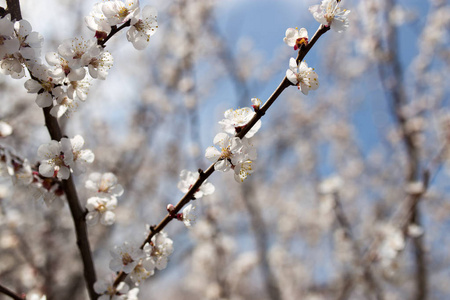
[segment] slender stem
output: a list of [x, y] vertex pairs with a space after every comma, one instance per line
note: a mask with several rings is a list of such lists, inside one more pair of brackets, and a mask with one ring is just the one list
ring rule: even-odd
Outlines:
[[104, 40], [98, 40], [98, 45], [105, 47], [106, 42], [113, 36], [118, 32], [124, 28], [129, 27], [131, 24], [131, 20], [128, 20], [128, 21], [121, 25], [120, 27], [114, 26], [111, 29], [111, 31]]

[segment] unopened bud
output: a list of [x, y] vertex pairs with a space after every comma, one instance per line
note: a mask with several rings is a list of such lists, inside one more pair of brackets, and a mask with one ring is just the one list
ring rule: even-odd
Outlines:
[[172, 213], [175, 207], [171, 204], [168, 204], [167, 207], [167, 211], [170, 213]]
[[262, 103], [260, 99], [258, 98], [253, 98], [251, 99], [252, 105], [252, 106], [255, 112], [258, 111]]

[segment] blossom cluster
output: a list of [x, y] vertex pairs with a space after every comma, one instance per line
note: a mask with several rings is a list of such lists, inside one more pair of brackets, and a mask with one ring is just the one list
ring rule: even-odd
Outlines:
[[[159, 232], [152, 237], [150, 243], [146, 243], [142, 249], [133, 243], [125, 242], [120, 246], [115, 246], [110, 252], [112, 258], [109, 265], [111, 270], [115, 272], [123, 272], [129, 275], [131, 280], [137, 285], [155, 273], [155, 269], [162, 270], [166, 268], [169, 257], [173, 251], [173, 241], [169, 238], [165, 232]], [[114, 288], [112, 281], [97, 281], [94, 287], [97, 293], [106, 297], [98, 299], [121, 299], [127, 299], [126, 294], [129, 288], [124, 282]], [[147, 233], [150, 232], [148, 228]]]
[[94, 153], [88, 149], [83, 150], [84, 140], [80, 135], [76, 135], [73, 139], [66, 138], [62, 138], [61, 141], [57, 141], [53, 140], [46, 144], [41, 145], [38, 149], [38, 155], [41, 159], [39, 167], [39, 173], [45, 177], [56, 177], [59, 179], [68, 179], [72, 171], [76, 175], [85, 172], [86, 168], [86, 164], [94, 162]]
[[100, 40], [104, 40], [111, 32], [113, 27], [129, 22], [131, 26], [127, 32], [127, 38], [137, 50], [143, 50], [148, 46], [150, 38], [156, 31], [157, 27], [157, 13], [156, 9], [150, 6], [145, 6], [142, 10], [142, 16], [139, 18], [140, 13], [139, 0], [125, 0], [125, 2], [117, 0], [113, 0], [111, 1], [96, 3], [90, 14], [85, 19], [88, 28], [95, 31], [95, 36]]
[[155, 8], [147, 6], [142, 9], [142, 18], [139, 18], [140, 12], [139, 1], [124, 1], [115, 0], [96, 4], [89, 16], [85, 18], [86, 23], [89, 28], [96, 32], [94, 37], [90, 39], [79, 38], [67, 39], [58, 47], [57, 52], [50, 52], [45, 55], [46, 64], [42, 63], [40, 58], [43, 39], [39, 33], [33, 32], [30, 23], [25, 20], [13, 22], [9, 14], [0, 19], [0, 72], [15, 78], [22, 78], [25, 74], [25, 69], [29, 70], [31, 78], [24, 83], [28, 93], [36, 94], [36, 104], [40, 107], [52, 107], [49, 114], [58, 118], [75, 110], [78, 106], [79, 101], [86, 101], [91, 78], [104, 80], [113, 64], [112, 54], [104, 50], [103, 42], [113, 29], [117, 31], [117, 25], [122, 24], [130, 27], [127, 33], [127, 38], [135, 48], [141, 50], [147, 47], [151, 36], [157, 30], [157, 13]]
[[[224, 114], [225, 119], [219, 122], [223, 131], [215, 136], [213, 143], [218, 146], [220, 150], [212, 146], [207, 148], [205, 153], [205, 157], [214, 163], [215, 170], [225, 172], [230, 170], [234, 170], [234, 177], [237, 182], [243, 182], [253, 171], [252, 163], [257, 157], [256, 150], [251, 142], [250, 138], [258, 131], [261, 126], [261, 122], [259, 119], [254, 125], [246, 134], [242, 139], [234, 136], [246, 127], [250, 120], [256, 115], [255, 111], [247, 106], [236, 110], [229, 109]], [[252, 103], [260, 103], [259, 99], [253, 98]]]
[[[349, 25], [348, 18], [349, 10], [341, 10], [337, 0], [323, 0], [320, 5], [314, 5], [309, 8], [315, 19], [324, 26], [329, 27], [338, 32], [343, 32]], [[294, 58], [291, 58], [289, 62], [289, 68], [286, 72], [286, 77], [292, 84], [296, 85], [303, 94], [308, 95], [309, 90], [315, 90], [319, 87], [318, 76], [313, 68], [308, 67], [307, 63], [303, 61], [298, 61]], [[307, 46], [309, 41], [307, 29], [303, 28], [288, 28], [285, 33], [284, 42], [295, 50], [299, 50], [301, 46]]]
[[43, 37], [38, 33], [32, 31], [32, 28], [29, 22], [25, 20], [15, 21], [11, 20], [10, 13], [1, 18], [0, 21], [0, 72], [17, 79], [24, 77], [25, 74], [24, 67], [29, 67], [40, 62], [41, 49], [43, 41]]
[[117, 183], [117, 177], [112, 173], [108, 172], [103, 174], [96, 172], [90, 174], [85, 184], [86, 189], [96, 192], [95, 196], [88, 198], [86, 205], [88, 212], [86, 216], [86, 221], [88, 225], [96, 225], [99, 219], [102, 225], [112, 225], [115, 221], [115, 215], [113, 211], [117, 206], [117, 197], [121, 196], [124, 191], [122, 186]]
[[[42, 199], [47, 205], [53, 204], [57, 198], [64, 194], [62, 187], [61, 182], [58, 178], [51, 178], [45, 177], [39, 173], [37, 167], [31, 165], [27, 159], [24, 159], [15, 154], [15, 150], [9, 147], [0, 145], [0, 176], [9, 176], [12, 180], [13, 184], [25, 186], [29, 188], [32, 195], [33, 199], [38, 200]], [[59, 200], [58, 204], [62, 204]]]

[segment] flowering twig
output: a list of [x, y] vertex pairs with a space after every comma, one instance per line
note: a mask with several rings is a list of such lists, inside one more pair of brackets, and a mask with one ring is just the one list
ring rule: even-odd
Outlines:
[[[206, 171], [199, 170], [199, 177], [189, 190], [175, 206], [171, 210], [157, 226], [150, 226], [150, 231], [147, 237], [139, 248], [143, 249], [146, 243], [150, 243], [152, 238], [158, 233], [162, 231], [173, 219], [173, 215], [176, 215], [186, 204], [195, 199], [194, 194], [215, 170], [214, 168], [216, 161], [210, 165]], [[277, 99], [286, 88], [293, 84], [285, 76], [277, 88], [264, 104], [263, 106], [256, 110], [256, 113], [253, 117], [235, 136], [241, 139], [246, 135], [261, 118], [269, 108]], [[302, 61], [318, 39], [331, 28], [328, 26], [321, 25], [314, 35], [311, 39], [308, 45], [302, 45], [299, 49], [297, 58], [297, 62]], [[121, 270], [114, 281], [114, 287], [116, 287], [129, 275]]]
[[[62, 180], [62, 186], [67, 199], [74, 223], [76, 233], [77, 245], [81, 255], [84, 268], [84, 276], [86, 283], [88, 292], [91, 299], [97, 299], [97, 295], [93, 289], [93, 285], [96, 280], [96, 275], [88, 238], [85, 217], [84, 219], [85, 213], [80, 203], [72, 176], [66, 180]], [[60, 141], [63, 136], [61, 129], [56, 118], [50, 115], [50, 111], [53, 106], [43, 108], [45, 123], [52, 140]], [[20, 5], [19, 1], [8, 0], [8, 10], [11, 14], [13, 19], [17, 21], [21, 20]]]

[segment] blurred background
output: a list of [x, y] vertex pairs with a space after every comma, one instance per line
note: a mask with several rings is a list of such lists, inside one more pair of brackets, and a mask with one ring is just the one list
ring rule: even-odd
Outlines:
[[[344, 33], [328, 32], [319, 39], [305, 59], [319, 76], [320, 88], [306, 96], [292, 86], [283, 93], [262, 119], [262, 127], [252, 139], [258, 153], [254, 173], [241, 184], [235, 182], [232, 173], [216, 173], [208, 180], [216, 186], [216, 192], [197, 201], [197, 223], [189, 230], [180, 222], [172, 222], [165, 230], [174, 242], [174, 250], [166, 270], [158, 271], [140, 286], [140, 299], [450, 299], [449, 237], [450, 219], [448, 152], [450, 133], [449, 89], [447, 84], [450, 58], [449, 38], [450, 8], [448, 1], [344, 0], [340, 6], [350, 10], [350, 26]], [[122, 31], [108, 42], [106, 48], [115, 59], [106, 81], [92, 80], [87, 101], [60, 121], [68, 137], [81, 134], [97, 158], [86, 174], [75, 178], [82, 204], [90, 195], [83, 185], [90, 172], [114, 172], [125, 189], [116, 210], [117, 220], [111, 228], [100, 225], [88, 228], [98, 278], [111, 277], [109, 249], [126, 241], [143, 242], [146, 224], [157, 224], [166, 214], [167, 203], [176, 204], [183, 195], [176, 187], [182, 169], [195, 170], [209, 167], [204, 152], [220, 129], [218, 123], [227, 109], [251, 106], [250, 98], [267, 99], [283, 79], [290, 59], [297, 53], [282, 42], [288, 27], [306, 27], [311, 38], [319, 26], [307, 9], [319, 1], [235, 1], [182, 0], [172, 1], [143, 1], [139, 4], [157, 7], [159, 28], [145, 51], [135, 50]], [[2, 284], [20, 293], [32, 291], [47, 295], [47, 299], [88, 299], [68, 205], [47, 205], [27, 188], [14, 185], [5, 173], [0, 179], [0, 279]], [[1, 145], [10, 147], [20, 156], [36, 164], [38, 146], [49, 141], [42, 111], [34, 102], [35, 95], [26, 93], [21, 80], [0, 76], [0, 119], [13, 126], [13, 134], [0, 140]], [[22, 15], [45, 39], [42, 54], [56, 50], [63, 40], [75, 37], [93, 37], [84, 22], [96, 1], [43, 1], [21, 0]]]

